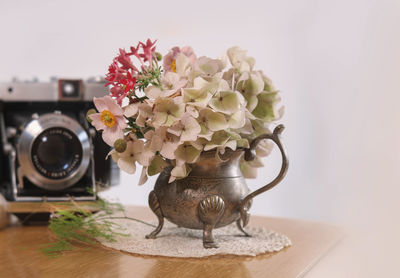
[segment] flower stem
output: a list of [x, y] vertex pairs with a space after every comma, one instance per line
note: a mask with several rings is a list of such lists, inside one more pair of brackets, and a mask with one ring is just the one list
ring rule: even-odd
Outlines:
[[153, 227], [157, 227], [156, 226], [146, 222], [139, 219], [134, 218], [125, 216], [123, 217], [105, 217], [96, 219], [96, 220], [100, 220], [117, 219], [126, 219], [142, 223], [143, 224]]

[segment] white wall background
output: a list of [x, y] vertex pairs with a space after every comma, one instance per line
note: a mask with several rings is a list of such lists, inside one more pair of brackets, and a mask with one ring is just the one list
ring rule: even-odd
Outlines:
[[[158, 49], [163, 53], [173, 46], [191, 45], [198, 55], [217, 57], [230, 46], [237, 45], [249, 50], [249, 54], [257, 59], [256, 67], [264, 70], [281, 90], [287, 113], [281, 121], [288, 127], [283, 136], [290, 155], [291, 164], [287, 178], [278, 187], [256, 199], [252, 210], [254, 214], [282, 216], [348, 223], [356, 222], [367, 227], [382, 224], [388, 230], [397, 218], [400, 174], [399, 89], [400, 57], [400, 2], [387, 0], [319, 1], [315, 0], [295, 1], [208, 1], [54, 1], [0, 1], [0, 80], [5, 81], [16, 75], [23, 79], [37, 76], [44, 81], [54, 74], [61, 77], [85, 77], [105, 74], [108, 65], [120, 47], [127, 47], [147, 38], [158, 39]], [[138, 175], [131, 176], [122, 174], [122, 185], [105, 194], [126, 203], [145, 205], [154, 180], [141, 187], [136, 186]], [[253, 190], [262, 185], [279, 170], [280, 156], [276, 153], [266, 161], [266, 166], [257, 180], [248, 181]]]
[[[278, 187], [256, 199], [252, 210], [254, 214], [281, 216], [339, 222], [358, 229], [359, 234], [367, 235], [363, 244], [366, 255], [372, 246], [391, 246], [395, 251], [391, 237], [398, 236], [400, 171], [400, 90], [400, 2], [393, 0], [269, 1], [209, 1], [74, 1], [16, 1], [0, 0], [0, 80], [5, 81], [16, 75], [23, 79], [35, 76], [45, 80], [54, 75], [61, 77], [85, 77], [105, 74], [108, 65], [120, 47], [127, 47], [147, 38], [158, 39], [158, 49], [163, 53], [173, 46], [191, 45], [198, 55], [217, 57], [230, 46], [237, 45], [249, 50], [249, 54], [257, 59], [256, 66], [266, 72], [281, 91], [287, 112], [282, 121], [287, 127], [283, 138], [289, 151], [291, 165], [286, 179]], [[119, 199], [122, 203], [145, 205], [154, 180], [141, 187], [136, 186], [138, 175], [131, 176], [122, 174], [122, 185], [105, 194], [110, 197]], [[278, 153], [273, 153], [257, 180], [248, 181], [252, 189], [262, 185], [278, 171], [280, 161]], [[378, 261], [372, 255], [360, 264], [365, 274], [374, 275], [368, 269]], [[375, 248], [383, 261], [396, 260], [381, 248]], [[387, 240], [377, 242], [378, 235]]]

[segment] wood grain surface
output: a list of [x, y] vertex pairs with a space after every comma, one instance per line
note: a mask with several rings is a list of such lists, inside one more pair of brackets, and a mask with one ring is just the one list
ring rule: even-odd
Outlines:
[[0, 230], [5, 227], [9, 224], [9, 220], [8, 211], [7, 203], [3, 196], [0, 193]]
[[96, 201], [84, 201], [82, 202], [73, 202], [75, 203], [69, 202], [8, 202], [7, 207], [9, 213], [29, 213], [34, 212], [32, 213], [49, 212], [54, 212], [55, 210], [68, 209], [76, 205], [86, 210], [97, 211], [99, 208]]
[[[187, 259], [132, 255], [100, 247], [94, 247], [80, 246], [76, 251], [67, 252], [58, 258], [49, 258], [38, 251], [42, 245], [55, 239], [46, 226], [18, 226], [10, 227], [0, 231], [0, 277], [140, 277], [162, 277], [166, 278], [173, 277], [242, 277], [272, 277], [276, 278], [295, 277], [301, 277], [325, 254], [340, 240], [342, 234], [339, 228], [325, 224], [298, 220], [251, 216], [250, 226], [264, 226], [287, 235], [292, 241], [293, 245], [277, 253], [261, 255], [254, 257], [215, 256], [201, 259]], [[135, 217], [147, 220], [155, 218], [148, 208], [134, 207]]]

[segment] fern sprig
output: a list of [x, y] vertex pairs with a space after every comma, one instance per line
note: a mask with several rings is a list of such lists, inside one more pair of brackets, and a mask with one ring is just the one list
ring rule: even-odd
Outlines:
[[[100, 198], [98, 200], [98, 212], [94, 214], [90, 211], [83, 209], [76, 204], [71, 209], [63, 210], [58, 210], [52, 214], [49, 224], [49, 228], [57, 239], [56, 241], [45, 245], [41, 250], [45, 255], [52, 257], [56, 257], [67, 251], [75, 250], [78, 244], [93, 245], [98, 244], [98, 239], [103, 239], [109, 242], [114, 242], [117, 236], [129, 236], [129, 234], [123, 232], [123, 227], [113, 221], [116, 219], [126, 219], [139, 222], [151, 226], [155, 227], [148, 223], [138, 219], [126, 216], [123, 206], [117, 203], [112, 203]], [[112, 216], [117, 212], [122, 213], [124, 216]]]

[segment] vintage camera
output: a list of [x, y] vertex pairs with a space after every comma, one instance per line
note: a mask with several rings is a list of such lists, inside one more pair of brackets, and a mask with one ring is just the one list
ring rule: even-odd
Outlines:
[[20, 82], [0, 83], [0, 137], [1, 141], [0, 156], [0, 192], [10, 201], [73, 201], [96, 200], [96, 184], [104, 184], [108, 185], [118, 183], [119, 172], [111, 160], [104, 160], [110, 149], [86, 120], [86, 112], [93, 107], [93, 97], [101, 97], [108, 93], [103, 80], [92, 78], [86, 81], [80, 80], [60, 79], [45, 83], [36, 81], [30, 82]]

